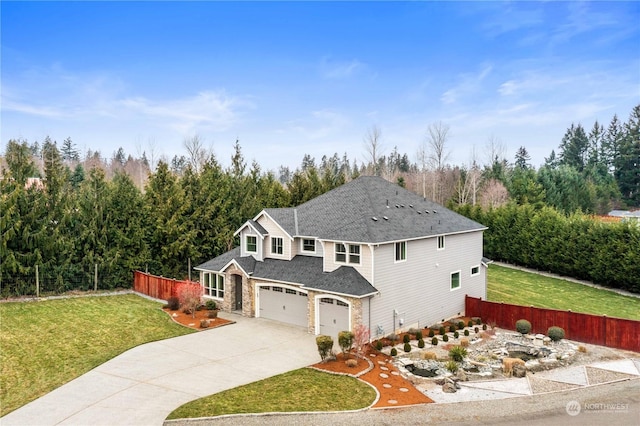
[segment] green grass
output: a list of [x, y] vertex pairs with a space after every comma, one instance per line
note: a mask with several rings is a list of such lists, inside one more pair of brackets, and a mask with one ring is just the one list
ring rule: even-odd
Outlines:
[[511, 304], [549, 308], [629, 319], [640, 320], [640, 298], [621, 295], [611, 291], [599, 289], [568, 281], [549, 277], [492, 264], [489, 269], [487, 299], [494, 302], [502, 302]]
[[307, 368], [303, 368], [209, 396], [187, 403], [171, 413], [167, 419], [206, 417], [228, 414], [276, 412], [300, 412], [354, 410], [367, 407], [375, 401], [376, 393], [372, 387], [351, 377], [329, 374]]
[[89, 297], [31, 302], [13, 302], [0, 304], [0, 415], [4, 415], [90, 370], [130, 348], [148, 342], [186, 334], [192, 331], [178, 325], [159, 309], [160, 304], [135, 295]]

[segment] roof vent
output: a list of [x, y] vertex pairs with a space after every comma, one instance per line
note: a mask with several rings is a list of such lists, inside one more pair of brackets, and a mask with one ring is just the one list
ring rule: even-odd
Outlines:
[[378, 221], [377, 217], [372, 217], [372, 220], [377, 222]]
[[434, 212], [432, 213], [437, 214], [437, 211], [435, 210], [432, 211]]
[[420, 214], [421, 214], [421, 211], [417, 210], [417, 213]]
[[386, 207], [389, 208], [389, 202], [387, 198], [386, 203]]
[[386, 216], [383, 216], [384, 221], [385, 220], [389, 220], [390, 219]]
[[394, 206], [397, 208], [401, 207], [397, 204]]
[[426, 214], [430, 214], [430, 211], [429, 210], [425, 210], [425, 211]]
[[408, 206], [411, 208], [415, 207], [411, 204]]
[[401, 204], [401, 207], [403, 208], [406, 206], [403, 204]]

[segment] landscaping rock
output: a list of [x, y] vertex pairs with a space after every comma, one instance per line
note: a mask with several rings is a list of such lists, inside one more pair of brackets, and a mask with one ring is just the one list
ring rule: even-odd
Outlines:
[[442, 391], [445, 393], [456, 393], [457, 391], [457, 389], [454, 383], [450, 382], [447, 382], [442, 385]]
[[459, 369], [456, 373], [456, 378], [460, 381], [468, 381], [468, 379], [467, 375], [463, 369]]
[[513, 377], [520, 378], [525, 377], [526, 375], [526, 366], [522, 364], [517, 364], [513, 366], [512, 373]]

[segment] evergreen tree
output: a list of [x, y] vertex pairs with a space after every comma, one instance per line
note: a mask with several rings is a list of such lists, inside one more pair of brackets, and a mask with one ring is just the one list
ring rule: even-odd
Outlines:
[[620, 149], [620, 154], [615, 162], [616, 171], [615, 176], [624, 200], [629, 204], [633, 206], [640, 206], [640, 105], [636, 105], [633, 109], [627, 122], [624, 127], [625, 134]]
[[565, 134], [560, 145], [560, 164], [569, 166], [574, 168], [580, 172], [583, 170], [587, 161], [588, 147], [589, 143], [588, 138], [581, 124], [576, 125], [572, 124]]
[[63, 142], [61, 149], [62, 159], [66, 161], [79, 161], [80, 158], [79, 153], [75, 147], [75, 145], [72, 141], [70, 137], [67, 137]]
[[27, 178], [37, 176], [37, 171], [32, 158], [32, 153], [26, 141], [21, 142], [14, 140], [10, 140], [7, 145], [5, 156], [5, 160], [13, 178], [21, 185], [25, 184]]
[[515, 161], [514, 166], [518, 169], [526, 169], [530, 168], [530, 156], [525, 147], [521, 146], [517, 151], [515, 157]]

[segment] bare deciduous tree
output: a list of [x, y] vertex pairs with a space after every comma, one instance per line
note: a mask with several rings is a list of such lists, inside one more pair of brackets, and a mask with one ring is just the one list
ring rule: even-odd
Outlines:
[[192, 167], [195, 173], [198, 174], [202, 166], [206, 161], [208, 152], [204, 145], [202, 140], [198, 134], [196, 134], [193, 136], [184, 138], [183, 145], [187, 151], [187, 161]]
[[484, 187], [481, 198], [481, 205], [485, 208], [495, 208], [503, 205], [507, 203], [509, 196], [508, 192], [504, 185], [499, 180], [495, 179], [490, 179]]
[[486, 164], [490, 169], [495, 162], [500, 162], [506, 158], [506, 147], [504, 143], [497, 137], [495, 135], [491, 135], [487, 140], [485, 147], [486, 157]]
[[382, 153], [381, 130], [377, 125], [373, 125], [372, 127], [368, 129], [366, 134], [364, 138], [364, 143], [365, 149], [368, 155], [368, 159], [370, 163], [373, 168], [373, 172], [375, 176], [380, 176], [381, 172], [379, 163], [379, 159]]
[[449, 134], [449, 126], [439, 121], [428, 126], [428, 134], [427, 138], [428, 148], [428, 156], [429, 162], [435, 173], [435, 178], [432, 183], [432, 199], [440, 204], [444, 204], [442, 184], [444, 169], [450, 155], [446, 144]]

